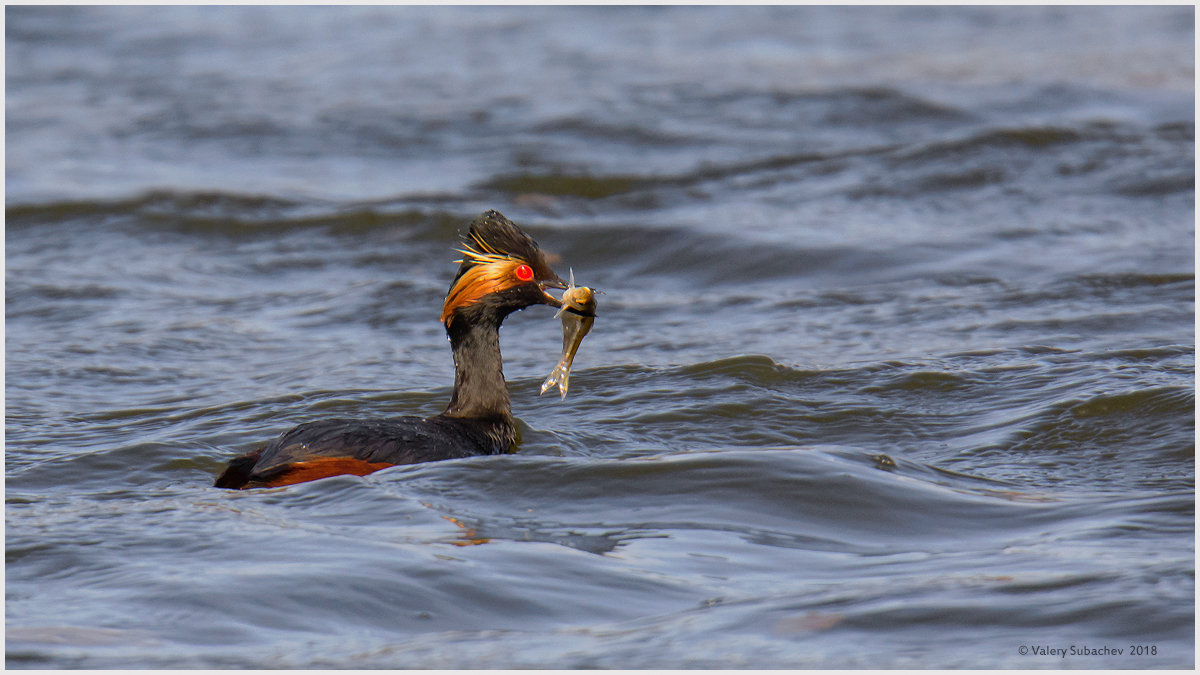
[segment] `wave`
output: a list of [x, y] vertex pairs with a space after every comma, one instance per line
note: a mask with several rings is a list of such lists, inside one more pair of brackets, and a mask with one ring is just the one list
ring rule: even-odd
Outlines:
[[[1168, 368], [1173, 362], [1186, 371], [1191, 350], [1182, 346], [1117, 352], [1104, 356], [1083, 352], [1020, 354], [1021, 349], [957, 355], [925, 360], [878, 362], [832, 369], [786, 365], [764, 355], [747, 355], [670, 368], [628, 366], [583, 370], [578, 376], [589, 383], [573, 402], [573, 414], [591, 416], [632, 454], [742, 447], [835, 445], [857, 449], [887, 448], [893, 459], [914, 461], [935, 470], [966, 470], [970, 475], [1031, 486], [1139, 485], [1160, 487], [1188, 479], [1194, 446], [1193, 393], [1185, 387], [1168, 384], [1079, 397], [1108, 379], [1108, 359], [1121, 359], [1137, 370]], [[569, 454], [604, 456], [603, 434], [573, 433], [568, 415], [542, 407], [530, 412], [545, 429], [526, 438], [534, 452], [557, 448]]]
[[[230, 193], [156, 191], [131, 199], [58, 202], [9, 206], [5, 212], [10, 231], [85, 222], [95, 231], [97, 222], [107, 228], [235, 239], [273, 237], [285, 232], [309, 232], [322, 236], [355, 238], [381, 233], [410, 242], [451, 247], [478, 212], [466, 204], [434, 206], [415, 199], [339, 204]], [[718, 234], [687, 226], [628, 225], [619, 223], [530, 221], [510, 212], [549, 252], [579, 267], [613, 271], [625, 277], [674, 276], [716, 286], [794, 276], [798, 268], [813, 276], [859, 269], [882, 269], [923, 256], [917, 249], [900, 247], [874, 251], [848, 246], [763, 245], [728, 231]], [[578, 182], [575, 178], [558, 176], [546, 180], [575, 184], [566, 191], [606, 190], [602, 180]], [[272, 261], [271, 265], [316, 265], [326, 253], [316, 250], [309, 258]], [[356, 257], [356, 264], [379, 263], [379, 253]], [[72, 292], [57, 288], [47, 288], [47, 294]]]
[[[51, 223], [82, 221], [105, 221], [122, 218], [136, 226], [159, 231], [231, 236], [302, 229], [322, 229], [336, 235], [361, 234], [372, 230], [402, 228], [429, 239], [449, 234], [449, 238], [472, 217], [424, 205], [387, 200], [383, 201], [339, 203], [314, 200], [296, 200], [267, 195], [258, 195], [227, 192], [202, 192], [154, 190], [135, 197], [107, 200], [64, 201], [10, 205], [6, 207], [7, 226], [17, 229]], [[419, 198], [418, 202], [428, 202], [429, 198]]]

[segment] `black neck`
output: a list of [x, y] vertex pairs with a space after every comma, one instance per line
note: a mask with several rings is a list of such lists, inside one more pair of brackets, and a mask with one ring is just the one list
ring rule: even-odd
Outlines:
[[498, 331], [502, 317], [490, 317], [468, 322], [459, 317], [453, 320], [447, 331], [452, 347], [455, 366], [455, 382], [452, 398], [444, 413], [445, 417], [474, 419], [504, 427], [502, 433], [511, 440], [514, 430], [509, 397], [503, 373]]

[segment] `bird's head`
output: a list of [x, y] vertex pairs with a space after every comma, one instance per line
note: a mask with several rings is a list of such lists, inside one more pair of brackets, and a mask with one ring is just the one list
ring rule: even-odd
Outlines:
[[546, 292], [547, 288], [565, 289], [567, 285], [549, 266], [541, 249], [531, 237], [497, 211], [492, 210], [484, 213], [473, 221], [465, 238], [460, 267], [447, 293], [441, 319], [447, 330], [456, 320], [475, 321], [490, 315], [500, 319], [510, 313], [535, 304], [544, 304], [558, 308], [561, 302]]

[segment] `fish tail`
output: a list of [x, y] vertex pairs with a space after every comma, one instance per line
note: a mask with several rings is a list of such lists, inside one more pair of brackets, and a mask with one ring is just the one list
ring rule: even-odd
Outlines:
[[568, 387], [570, 372], [568, 365], [564, 362], [560, 362], [542, 384], [539, 395], [543, 394], [556, 384], [559, 387], [561, 398], [565, 399]]

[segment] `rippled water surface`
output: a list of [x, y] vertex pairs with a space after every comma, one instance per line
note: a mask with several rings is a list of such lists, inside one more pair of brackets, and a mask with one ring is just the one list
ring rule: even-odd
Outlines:
[[[227, 8], [20, 7], [6, 10], [6, 664], [19, 667], [644, 668], [951, 667], [1190, 668], [1194, 663], [1194, 101], [1193, 8]], [[559, 323], [544, 306], [509, 317], [501, 336], [521, 441], [514, 454], [413, 466], [265, 491], [233, 492], [208, 487], [227, 460], [310, 418], [438, 413], [448, 400], [453, 367], [438, 317], [460, 230], [489, 207], [521, 223], [581, 281], [606, 291], [564, 401], [536, 392], [559, 355]]]

